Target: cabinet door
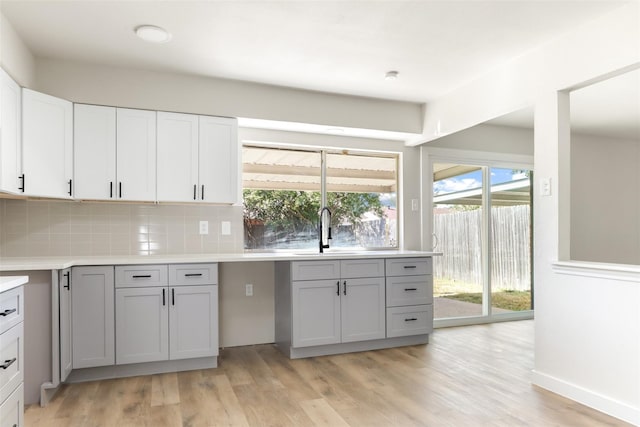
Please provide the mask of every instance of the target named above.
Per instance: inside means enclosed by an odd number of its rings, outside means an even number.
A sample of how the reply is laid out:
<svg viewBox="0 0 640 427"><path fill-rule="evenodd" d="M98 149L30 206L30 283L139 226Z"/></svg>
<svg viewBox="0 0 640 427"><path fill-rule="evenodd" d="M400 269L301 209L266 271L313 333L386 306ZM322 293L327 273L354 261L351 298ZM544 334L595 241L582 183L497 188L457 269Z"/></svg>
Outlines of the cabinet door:
<svg viewBox="0 0 640 427"><path fill-rule="evenodd" d="M156 111L125 109L118 108L116 112L117 120L116 132L117 144L116 154L117 160L116 168L118 184L118 199L123 200L146 201L156 201Z"/></svg>
<svg viewBox="0 0 640 427"><path fill-rule="evenodd" d="M0 190L15 193L20 193L21 181L19 178L22 173L21 126L21 87L16 83L0 68Z"/></svg>
<svg viewBox="0 0 640 427"><path fill-rule="evenodd" d="M153 287L151 288L122 288L116 290L116 361L118 365L124 364L168 360L168 287Z"/></svg>
<svg viewBox="0 0 640 427"><path fill-rule="evenodd" d="M72 353L73 349L72 344L72 308L71 285L71 269L60 270L59 287L59 323L60 345L59 351L60 353L60 380L64 382L72 369Z"/></svg>
<svg viewBox="0 0 640 427"><path fill-rule="evenodd" d="M366 279L342 279L342 291L341 312L342 324L342 342L360 341L385 338L386 333L385 304L385 278L368 278Z"/></svg>
<svg viewBox="0 0 640 427"><path fill-rule="evenodd" d="M169 328L170 360L215 356L218 355L218 301L216 285L204 285L202 286L176 286L170 288Z"/></svg>
<svg viewBox="0 0 640 427"><path fill-rule="evenodd" d="M340 298L339 287L340 281L336 280L300 281L292 282L292 309L293 347L303 347L339 343L341 331L340 324Z"/></svg>
<svg viewBox="0 0 640 427"><path fill-rule="evenodd" d="M105 200L115 198L116 174L116 111L115 107L109 107L79 104L74 104L74 194L76 198Z"/></svg>
<svg viewBox="0 0 640 427"><path fill-rule="evenodd" d="M157 112L158 126L157 144L158 158L157 173L158 201L195 201L198 197L198 116L194 115L162 112Z"/></svg>
<svg viewBox="0 0 640 427"><path fill-rule="evenodd" d="M72 148L73 111L71 102L27 89L23 89L23 155L24 191L27 195L60 198L70 198L71 188L73 155Z"/></svg>
<svg viewBox="0 0 640 427"><path fill-rule="evenodd" d="M113 365L115 361L114 308L114 270L112 266L93 266L89 267L72 267L71 281L74 287L71 293L72 303L72 364L74 369L92 367Z"/></svg>
<svg viewBox="0 0 640 427"><path fill-rule="evenodd" d="M199 121L199 199L206 202L225 203L237 203L239 197L240 163L239 147L237 135L237 123L236 119L200 116Z"/></svg>

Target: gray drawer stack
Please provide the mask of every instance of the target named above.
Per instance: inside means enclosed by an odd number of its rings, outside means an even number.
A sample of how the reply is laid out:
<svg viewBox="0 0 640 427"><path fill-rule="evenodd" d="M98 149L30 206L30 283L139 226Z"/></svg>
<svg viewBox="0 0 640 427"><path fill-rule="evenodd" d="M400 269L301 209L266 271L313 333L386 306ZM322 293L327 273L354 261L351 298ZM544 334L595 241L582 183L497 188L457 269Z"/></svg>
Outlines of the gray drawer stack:
<svg viewBox="0 0 640 427"><path fill-rule="evenodd" d="M24 400L23 384L24 376L24 360L23 325L24 315L23 311L24 305L24 294L23 287L19 286L0 294L0 426L23 426Z"/></svg>
<svg viewBox="0 0 640 427"><path fill-rule="evenodd" d="M433 291L432 258L393 258L386 260L386 320L387 338L431 333L433 329Z"/></svg>

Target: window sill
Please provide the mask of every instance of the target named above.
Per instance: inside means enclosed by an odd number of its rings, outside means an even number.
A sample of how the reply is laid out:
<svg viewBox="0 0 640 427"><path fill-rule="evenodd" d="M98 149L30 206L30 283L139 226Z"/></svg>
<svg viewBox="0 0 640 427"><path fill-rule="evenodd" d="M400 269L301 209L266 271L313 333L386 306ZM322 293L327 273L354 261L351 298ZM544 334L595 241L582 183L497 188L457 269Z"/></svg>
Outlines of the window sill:
<svg viewBox="0 0 640 427"><path fill-rule="evenodd" d="M603 263L580 261L557 261L552 264L552 269L555 273L576 276L582 276L621 281L628 281L640 283L640 265L620 264Z"/></svg>

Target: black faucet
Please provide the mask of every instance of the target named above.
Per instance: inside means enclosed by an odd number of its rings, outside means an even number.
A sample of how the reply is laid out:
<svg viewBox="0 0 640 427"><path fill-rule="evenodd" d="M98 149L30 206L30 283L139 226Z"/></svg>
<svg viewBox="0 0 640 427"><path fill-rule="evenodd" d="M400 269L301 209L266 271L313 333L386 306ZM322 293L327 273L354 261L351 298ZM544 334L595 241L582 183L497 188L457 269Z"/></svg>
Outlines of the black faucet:
<svg viewBox="0 0 640 427"><path fill-rule="evenodd" d="M328 207L324 207L320 210L319 217L319 252L322 253L325 248L329 248L330 246L328 241L332 239L331 234L331 212ZM328 219L329 223L327 241L326 245L323 244L323 224L322 217L323 219L323 214L325 210L328 212Z"/></svg>

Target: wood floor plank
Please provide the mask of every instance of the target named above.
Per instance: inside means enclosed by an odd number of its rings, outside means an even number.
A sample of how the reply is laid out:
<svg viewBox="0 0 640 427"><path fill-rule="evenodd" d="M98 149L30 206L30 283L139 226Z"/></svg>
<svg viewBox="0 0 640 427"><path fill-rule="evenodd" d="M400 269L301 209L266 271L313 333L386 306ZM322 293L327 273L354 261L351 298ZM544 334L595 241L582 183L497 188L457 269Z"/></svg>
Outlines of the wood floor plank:
<svg viewBox="0 0 640 427"><path fill-rule="evenodd" d="M349 425L329 404L325 399L315 399L301 402L300 404L309 417L313 422L315 426L328 427L349 427Z"/></svg>
<svg viewBox="0 0 640 427"><path fill-rule="evenodd" d="M510 427L518 426L531 427L621 427L629 424L532 385L534 321L520 321L435 330L430 344L383 350L294 360L288 360L272 344L222 349L218 369L212 369L75 384L63 385L46 408L26 407L25 424L30 427L111 426L121 427L300 426L405 427L412 426L463 427L473 426Z"/></svg>
<svg viewBox="0 0 640 427"><path fill-rule="evenodd" d="M152 376L151 391L151 406L159 406L176 404L180 402L177 374L175 373L167 373L163 374L157 374Z"/></svg>

